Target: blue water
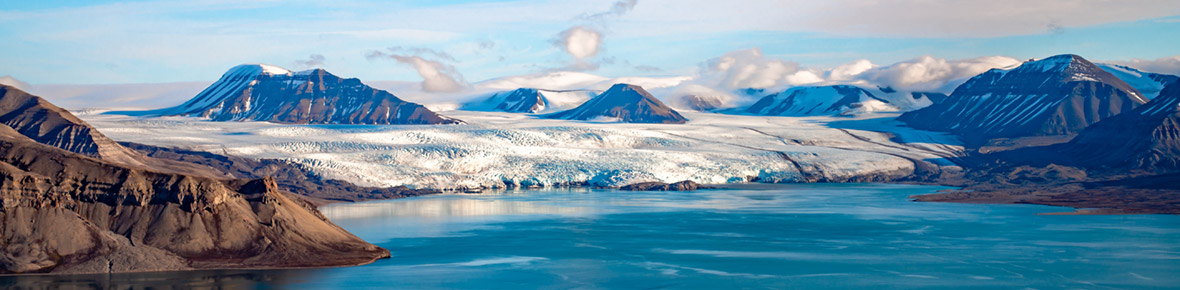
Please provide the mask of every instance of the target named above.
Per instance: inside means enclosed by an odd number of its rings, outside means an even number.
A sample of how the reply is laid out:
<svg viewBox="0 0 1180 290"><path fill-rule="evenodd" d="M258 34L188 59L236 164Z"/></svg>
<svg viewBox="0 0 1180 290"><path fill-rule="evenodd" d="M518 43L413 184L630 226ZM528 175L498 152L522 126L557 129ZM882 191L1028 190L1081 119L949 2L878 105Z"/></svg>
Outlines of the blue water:
<svg viewBox="0 0 1180 290"><path fill-rule="evenodd" d="M1135 289L1180 287L1180 216L1156 215L1072 216L1036 214L1070 209L1030 205L982 205L909 202L906 196L936 191L940 187L872 184L814 184L771 186L758 189L685 192L623 192L607 190L549 190L470 195L438 195L386 201L332 205L321 209L330 219L364 239L391 250L394 258L359 267L272 271L210 271L175 273L5 278L0 286L60 284L107 287L155 287L173 284L255 289L414 288L870 288Z"/></svg>

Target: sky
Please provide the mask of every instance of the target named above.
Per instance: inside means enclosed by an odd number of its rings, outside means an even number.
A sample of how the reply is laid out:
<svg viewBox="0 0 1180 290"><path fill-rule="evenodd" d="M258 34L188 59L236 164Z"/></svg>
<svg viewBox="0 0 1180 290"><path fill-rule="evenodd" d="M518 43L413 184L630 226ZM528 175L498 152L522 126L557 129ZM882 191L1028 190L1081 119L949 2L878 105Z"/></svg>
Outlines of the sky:
<svg viewBox="0 0 1180 290"><path fill-rule="evenodd" d="M1020 60L1072 52L1092 60L1122 63L1157 72L1180 74L1180 1L1041 0L1037 1L838 0L824 1L767 0L731 1L672 0L502 1L257 1L223 0L166 1L50 0L0 0L0 82L27 84L114 84L213 81L232 66L245 63L266 63L296 70L320 67L339 75L367 80L420 81L425 91L454 92L482 80L559 71L576 71L611 77L634 76L694 76L725 88L791 85L854 78L931 88L946 86L948 80Z"/></svg>

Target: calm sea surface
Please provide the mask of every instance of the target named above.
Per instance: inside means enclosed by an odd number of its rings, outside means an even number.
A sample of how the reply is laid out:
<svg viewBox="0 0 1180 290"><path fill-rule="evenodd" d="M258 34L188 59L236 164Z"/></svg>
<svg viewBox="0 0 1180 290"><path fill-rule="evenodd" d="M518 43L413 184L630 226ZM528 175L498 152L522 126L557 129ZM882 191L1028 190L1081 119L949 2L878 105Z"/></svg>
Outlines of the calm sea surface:
<svg viewBox="0 0 1180 290"><path fill-rule="evenodd" d="M1156 215L1072 216L1036 215L1070 209L1029 205L980 205L909 202L906 196L937 191L941 187L873 184L811 184L687 192L628 192L580 189L506 192L474 195L437 195L395 200L332 205L321 209L331 220L364 239L391 250L394 258L359 267L301 270L251 271L209 271L139 274L20 277L0 277L0 287L128 288L215 287L238 289L471 288L487 289L556 288L871 288L1136 289L1180 287L1180 216Z"/></svg>

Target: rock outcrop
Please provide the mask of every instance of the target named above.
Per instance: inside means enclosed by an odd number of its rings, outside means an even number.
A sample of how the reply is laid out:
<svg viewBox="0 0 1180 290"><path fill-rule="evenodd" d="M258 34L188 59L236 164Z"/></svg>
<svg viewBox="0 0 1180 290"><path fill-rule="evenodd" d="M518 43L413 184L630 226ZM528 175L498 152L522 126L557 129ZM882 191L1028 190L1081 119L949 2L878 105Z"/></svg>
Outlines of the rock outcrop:
<svg viewBox="0 0 1180 290"><path fill-rule="evenodd" d="M69 140L50 138L43 144L4 124L0 129L0 273L95 273L223 268L251 268L336 266L364 264L389 255L388 251L363 241L327 220L308 202L279 190L273 179L221 179L208 176L178 173L103 159L69 151L47 144L70 144ZM94 140L110 140L82 122L66 122L77 132L87 132ZM77 119L65 111L55 111L66 120ZM32 122L25 125L53 128L59 127ZM104 144L119 150L131 151L117 144ZM45 102L34 96L27 96L37 103ZM0 103L11 101L5 96Z"/></svg>

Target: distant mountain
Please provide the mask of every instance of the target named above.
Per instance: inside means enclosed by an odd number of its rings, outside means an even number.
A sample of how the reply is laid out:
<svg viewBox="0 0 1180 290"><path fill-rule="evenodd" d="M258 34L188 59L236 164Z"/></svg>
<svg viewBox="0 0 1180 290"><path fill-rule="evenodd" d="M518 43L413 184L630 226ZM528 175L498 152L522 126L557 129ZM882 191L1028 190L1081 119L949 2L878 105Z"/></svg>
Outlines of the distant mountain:
<svg viewBox="0 0 1180 290"><path fill-rule="evenodd" d="M149 158L125 152L126 148L114 143L71 114L37 97L11 87L0 86L0 105L6 120L0 127L0 198L4 205L0 212L0 228L5 233L0 239L0 274L45 273L100 273L186 270L204 268L260 268L338 266L364 264L390 255L388 251L363 241L327 220L310 204L297 197L279 191L273 179L235 180L216 178L214 174L197 172L193 174L160 171ZM117 158L144 158L131 166ZM109 155L112 149L122 155Z"/></svg>
<svg viewBox="0 0 1180 290"><path fill-rule="evenodd" d="M836 85L832 86L804 87L795 87L784 91L766 96L744 110L748 113L760 115L783 116L849 115L872 112L885 111L897 111L901 109L889 104L889 101L879 98L870 92L862 88L848 85Z"/></svg>
<svg viewBox="0 0 1180 290"><path fill-rule="evenodd" d="M1137 107L1148 101L1143 95L1125 82L1079 56L1073 55L1059 55L1040 60L1030 61L1010 70L994 69L974 77L958 87L946 100L922 109L903 114L898 118L913 128L951 132L962 136L970 143L978 144L989 139L1075 134L1091 124Z"/></svg>
<svg viewBox="0 0 1180 290"><path fill-rule="evenodd" d="M1087 128L1071 141L1056 147L1053 151L1059 152L1063 164L1075 164L1090 168L1099 168L1103 167L1143 169L1157 171L1180 171L1180 83L1174 83L1162 89L1159 96L1146 104L1131 111L1098 122Z"/></svg>
<svg viewBox="0 0 1180 290"><path fill-rule="evenodd" d="M567 90L561 91L530 88L520 88L515 90L498 92L492 94L485 98L464 105L462 109L481 111L499 111L517 113L537 113L570 108L594 97L598 93L588 90Z"/></svg>
<svg viewBox="0 0 1180 290"><path fill-rule="evenodd" d="M181 115L205 117L215 121L242 121L247 120L299 124L458 124L462 121L442 116L418 104L402 100L387 91L375 89L354 78L340 78L322 69L293 72L274 66L254 64L233 67L217 81L192 99L179 106L158 110L142 112L111 112L116 113L155 115Z"/></svg>
<svg viewBox="0 0 1180 290"><path fill-rule="evenodd" d="M827 86L807 86L795 87L763 97L754 104L745 109L745 113L761 115L786 116L856 115L877 112L903 112L919 109L930 105L945 98L942 93L918 92L901 92L888 87L868 88L851 85L829 85Z"/></svg>
<svg viewBox="0 0 1180 290"><path fill-rule="evenodd" d="M688 120L653 96L641 87L628 84L615 84L606 91L594 98L573 109L544 116L545 118L575 120L614 121L629 123L658 123L681 124L686 123Z"/></svg>
<svg viewBox="0 0 1180 290"><path fill-rule="evenodd" d="M1149 99L1154 99L1164 87L1180 80L1180 76L1143 72L1131 67L1111 64L1098 63L1097 66L1126 82L1140 92L1145 97Z"/></svg>
<svg viewBox="0 0 1180 290"><path fill-rule="evenodd" d="M726 104L722 97L716 95L694 94L682 96L677 100L682 107L689 109L704 112L711 111L724 108Z"/></svg>

